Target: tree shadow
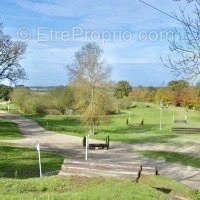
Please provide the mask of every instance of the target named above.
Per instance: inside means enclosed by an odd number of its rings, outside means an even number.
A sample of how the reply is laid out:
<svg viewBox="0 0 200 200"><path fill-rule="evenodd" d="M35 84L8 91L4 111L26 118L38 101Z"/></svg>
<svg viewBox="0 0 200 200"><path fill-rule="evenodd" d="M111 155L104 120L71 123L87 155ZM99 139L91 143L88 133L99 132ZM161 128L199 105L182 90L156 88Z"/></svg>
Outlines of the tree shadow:
<svg viewBox="0 0 200 200"><path fill-rule="evenodd" d="M49 130L60 132L65 132L72 133L83 134L85 133L87 129L84 125L79 118L75 117L59 116L55 117L54 115L52 118L50 117L45 118L44 116L40 116L36 115L38 116L32 116L33 119L40 125L46 129Z"/></svg>
<svg viewBox="0 0 200 200"><path fill-rule="evenodd" d="M175 135L170 134L168 135L159 135L143 136L135 138L124 138L123 141L124 142L131 144L138 143L138 144L151 143L169 143L170 140L175 138L179 136Z"/></svg>
<svg viewBox="0 0 200 200"><path fill-rule="evenodd" d="M107 128L102 128L98 131L101 132L107 132L109 134L127 134L134 133L132 134L137 133L144 133L149 132L156 129L157 127L158 129L158 125L156 124L148 124L141 126L137 125L133 126L134 125L128 126L123 126L110 129L109 127Z"/></svg>
<svg viewBox="0 0 200 200"><path fill-rule="evenodd" d="M20 132L16 124L15 123L4 120L0 120L0 139L14 139L23 138L23 136Z"/></svg>
<svg viewBox="0 0 200 200"><path fill-rule="evenodd" d="M142 155L143 155L150 158L155 159L163 159L168 162L175 163L179 163L186 166L190 166L199 168L200 166L200 159L199 157L195 157L191 155L186 153L182 153L167 151L141 151Z"/></svg>
<svg viewBox="0 0 200 200"><path fill-rule="evenodd" d="M26 178L39 177L39 173L38 156L37 151L34 149L5 146L0 146L1 157L0 162L0 177L13 178L25 179ZM54 153L46 152L42 151L41 153L42 169L43 173L52 172L60 169L62 165L64 158L63 156Z"/></svg>

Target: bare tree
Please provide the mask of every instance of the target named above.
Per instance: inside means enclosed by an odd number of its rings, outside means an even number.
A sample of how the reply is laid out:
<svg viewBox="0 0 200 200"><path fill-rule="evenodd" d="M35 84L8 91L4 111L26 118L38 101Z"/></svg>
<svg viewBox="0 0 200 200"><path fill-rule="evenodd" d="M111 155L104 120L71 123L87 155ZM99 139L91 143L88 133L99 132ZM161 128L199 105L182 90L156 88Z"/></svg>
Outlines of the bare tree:
<svg viewBox="0 0 200 200"><path fill-rule="evenodd" d="M75 53L75 58L73 63L67 67L72 87L75 94L76 108L80 113L85 121L89 124L91 132L94 134L94 128L100 121L105 114L107 109L106 103L108 99L106 96L106 84L109 76L110 68L107 66L102 58L103 51L99 46L94 43L88 43L87 45L83 46L80 50Z"/></svg>
<svg viewBox="0 0 200 200"><path fill-rule="evenodd" d="M174 37L174 39L170 41L169 50L170 48L170 53L166 59L162 59L163 62L165 66L169 68L176 76L180 76L184 78L193 79L199 77L200 73L200 7L199 0L194 0L194 11L192 15L187 13L187 9L178 9L180 10L179 14L174 14L174 18L181 23L182 27L181 31L176 30L176 36L178 36L179 37ZM193 1L188 1L188 3L192 2Z"/></svg>
<svg viewBox="0 0 200 200"><path fill-rule="evenodd" d="M25 43L21 42L16 42L11 40L11 37L3 33L2 26L1 24L0 26L0 79L1 81L6 79L10 81L11 82L15 82L20 79L24 79L25 77L25 72L21 65L19 64L19 60L21 59L23 54L25 53L26 47Z"/></svg>

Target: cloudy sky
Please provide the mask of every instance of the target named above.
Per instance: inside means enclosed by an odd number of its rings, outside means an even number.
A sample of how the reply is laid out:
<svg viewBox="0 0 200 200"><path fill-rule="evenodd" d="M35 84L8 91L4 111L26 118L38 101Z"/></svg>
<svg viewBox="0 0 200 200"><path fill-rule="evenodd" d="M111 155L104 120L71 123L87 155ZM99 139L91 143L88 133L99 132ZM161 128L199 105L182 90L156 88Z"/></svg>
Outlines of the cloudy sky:
<svg viewBox="0 0 200 200"><path fill-rule="evenodd" d="M0 17L4 27L4 32L10 35L17 40L24 40L28 45L27 51L21 63L26 70L29 79L22 84L34 86L46 86L66 84L67 80L66 65L72 62L74 52L87 42L94 41L98 43L104 51L104 57L107 63L112 66L112 71L111 78L116 81L123 79L129 80L134 85L165 85L173 76L160 64L160 57L165 57L168 53L168 40L175 27L180 27L178 23L172 19L156 11L136 0L39 0L1 0L0 7ZM147 2L169 13L176 11L181 4L170 0L144 0Z"/></svg>

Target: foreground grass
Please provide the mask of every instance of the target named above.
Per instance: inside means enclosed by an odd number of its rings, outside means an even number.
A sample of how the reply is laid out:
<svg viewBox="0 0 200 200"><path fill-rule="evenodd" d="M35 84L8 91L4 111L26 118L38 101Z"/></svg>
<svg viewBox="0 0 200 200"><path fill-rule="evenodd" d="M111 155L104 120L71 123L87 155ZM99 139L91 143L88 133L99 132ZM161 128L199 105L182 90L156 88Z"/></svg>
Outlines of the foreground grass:
<svg viewBox="0 0 200 200"><path fill-rule="evenodd" d="M175 126L188 127L200 127L199 123L200 121L199 112L188 112L188 117L189 123L185 125L185 124L172 124L173 114L174 111L175 115L175 119L183 119L185 114L184 108L177 108L171 107L163 109L163 119L162 117L163 126L161 132L159 127L160 115L160 110L158 105L152 104L137 103L136 106L128 110L125 110L119 114L116 114L107 116L107 123L102 125L98 127L97 132L95 136L96 139L104 140L107 135L110 135L110 139L114 141L120 141L133 144L136 143L169 143L173 144L188 143L200 143L200 134L176 134L171 131L171 128ZM86 126L82 123L79 117L73 116L58 116L54 115L40 116L28 116L37 122L46 129L56 131L61 133L79 136L84 136L89 132ZM126 125L126 121L129 116L130 112L131 125L129 126ZM144 126L138 126L142 119L144 119Z"/></svg>
<svg viewBox="0 0 200 200"><path fill-rule="evenodd" d="M146 157L154 159L160 159L164 160L168 162L174 163L178 163L186 166L190 166L200 168L200 157L195 157L191 155L183 153L172 152L168 151L152 151L146 150L148 151L140 151L141 154Z"/></svg>
<svg viewBox="0 0 200 200"><path fill-rule="evenodd" d="M1 156L0 161L0 177L15 178L20 178L20 179L24 178L37 177L39 176L38 161L38 155L36 149L23 148L13 147L7 145L1 144L0 147ZM53 153L42 151L41 154L42 165L42 169L43 173L52 172L60 169L64 159L64 157L55 153Z"/></svg>
<svg viewBox="0 0 200 200"><path fill-rule="evenodd" d="M23 138L23 136L20 132L17 126L18 125L6 119L2 118L0 118L0 140L18 139Z"/></svg>
<svg viewBox="0 0 200 200"><path fill-rule="evenodd" d="M183 185L169 179L162 177L145 177L137 184L132 180L122 180L98 178L74 177L58 177L51 177L22 180L0 179L1 190L0 191L0 198L5 200L9 200L13 199L18 200L66 200L74 199L79 200L111 200L115 199L120 200L162 200L176 195L184 197L188 199L195 199L195 192ZM172 190L170 194L166 194L156 189L156 187L162 188L167 188Z"/></svg>

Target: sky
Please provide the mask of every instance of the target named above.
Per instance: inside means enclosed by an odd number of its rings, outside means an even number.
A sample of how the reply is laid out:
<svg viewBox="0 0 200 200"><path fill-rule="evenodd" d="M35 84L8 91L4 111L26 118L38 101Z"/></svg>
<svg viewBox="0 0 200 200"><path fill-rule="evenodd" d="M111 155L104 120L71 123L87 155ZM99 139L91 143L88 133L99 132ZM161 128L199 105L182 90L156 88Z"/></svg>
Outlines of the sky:
<svg viewBox="0 0 200 200"><path fill-rule="evenodd" d="M27 51L20 62L25 69L27 74L27 80L20 83L29 86L46 86L63 85L67 84L68 78L66 69L66 65L72 63L74 54L80 47L89 42L96 42L104 51L104 61L112 67L111 79L114 81L123 80L128 80L132 85L157 86L165 85L168 81L175 78L162 64L160 58L165 58L169 52L168 41L171 37L175 27L181 28L179 23L174 20L143 4L137 0L44 0L1 0L0 5L0 18L3 24L4 32L12 36L14 40L21 40L27 43ZM182 3L174 2L171 0L145 0L160 9L169 13L176 12L180 6L185 7Z"/></svg>

